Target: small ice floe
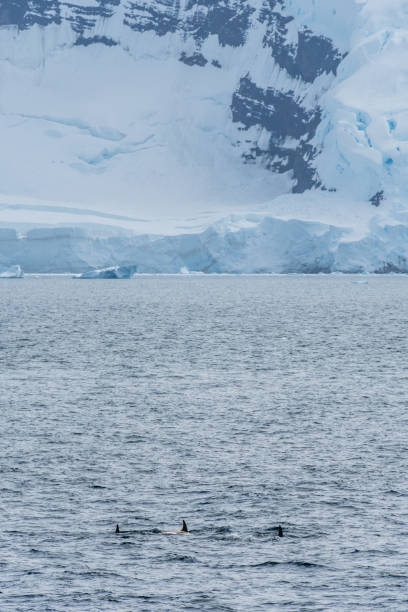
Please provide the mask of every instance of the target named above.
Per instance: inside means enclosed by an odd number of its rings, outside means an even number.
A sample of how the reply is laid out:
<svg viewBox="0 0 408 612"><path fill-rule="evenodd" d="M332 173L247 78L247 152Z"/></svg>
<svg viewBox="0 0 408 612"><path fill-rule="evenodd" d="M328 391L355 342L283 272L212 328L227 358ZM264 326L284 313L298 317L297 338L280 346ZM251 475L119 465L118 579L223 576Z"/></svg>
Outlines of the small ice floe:
<svg viewBox="0 0 408 612"><path fill-rule="evenodd" d="M23 278L24 274L22 268L18 265L14 265L9 267L0 266L0 278Z"/></svg>
<svg viewBox="0 0 408 612"><path fill-rule="evenodd" d="M360 280L353 280L352 283L356 285L367 285L368 283L368 279L362 279Z"/></svg>
<svg viewBox="0 0 408 612"><path fill-rule="evenodd" d="M187 268L187 267L184 266L180 268L180 274L185 275L203 275L205 274L201 271L192 271Z"/></svg>

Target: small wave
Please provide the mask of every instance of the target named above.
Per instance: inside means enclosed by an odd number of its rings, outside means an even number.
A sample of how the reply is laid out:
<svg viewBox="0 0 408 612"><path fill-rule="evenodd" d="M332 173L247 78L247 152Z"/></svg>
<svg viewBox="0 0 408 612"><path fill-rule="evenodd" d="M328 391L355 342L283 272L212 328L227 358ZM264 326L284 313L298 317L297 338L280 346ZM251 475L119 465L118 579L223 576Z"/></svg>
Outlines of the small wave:
<svg viewBox="0 0 408 612"><path fill-rule="evenodd" d="M402 579L405 580L406 578L406 574L398 574L384 571L380 573L380 576L386 578Z"/></svg>
<svg viewBox="0 0 408 612"><path fill-rule="evenodd" d="M168 555L161 560L166 561L173 562L192 563L198 563L197 559L192 556L186 555L170 554Z"/></svg>
<svg viewBox="0 0 408 612"><path fill-rule="evenodd" d="M102 597L102 600L107 601L111 603L115 603L119 604L120 602L120 598L117 598L110 594Z"/></svg>
<svg viewBox="0 0 408 612"><path fill-rule="evenodd" d="M311 568L324 568L325 566L318 564L310 562L304 561L277 561L269 560L264 562L256 564L251 565L251 567L263 567L283 565L284 566L293 566Z"/></svg>
<svg viewBox="0 0 408 612"><path fill-rule="evenodd" d="M30 553L44 555L48 554L46 552L35 548L31 548L30 551Z"/></svg>
<svg viewBox="0 0 408 612"><path fill-rule="evenodd" d="M133 436L128 436L125 441L126 444L131 444L142 443L146 441L146 439L144 436L132 435Z"/></svg>
<svg viewBox="0 0 408 612"><path fill-rule="evenodd" d="M219 526L212 529L211 528L212 533L219 534L228 534L232 532L231 528L228 526Z"/></svg>
<svg viewBox="0 0 408 612"><path fill-rule="evenodd" d="M91 570L83 572L75 572L74 575L92 578L117 578L122 576L117 572L100 569L101 570ZM72 572L68 572L66 573L72 574Z"/></svg>

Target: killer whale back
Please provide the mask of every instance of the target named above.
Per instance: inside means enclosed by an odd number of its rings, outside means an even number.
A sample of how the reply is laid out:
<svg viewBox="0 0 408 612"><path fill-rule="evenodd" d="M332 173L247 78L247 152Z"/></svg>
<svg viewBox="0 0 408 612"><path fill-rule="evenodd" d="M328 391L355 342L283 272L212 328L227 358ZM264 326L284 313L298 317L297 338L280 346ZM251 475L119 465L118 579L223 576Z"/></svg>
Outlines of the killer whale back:
<svg viewBox="0 0 408 612"><path fill-rule="evenodd" d="M279 537L283 537L283 530L280 524L278 527L278 535Z"/></svg>
<svg viewBox="0 0 408 612"><path fill-rule="evenodd" d="M116 526L115 533L120 533L119 525L117 524Z"/></svg>
<svg viewBox="0 0 408 612"><path fill-rule="evenodd" d="M182 528L181 531L186 532L188 532L188 530L185 520L183 520Z"/></svg>

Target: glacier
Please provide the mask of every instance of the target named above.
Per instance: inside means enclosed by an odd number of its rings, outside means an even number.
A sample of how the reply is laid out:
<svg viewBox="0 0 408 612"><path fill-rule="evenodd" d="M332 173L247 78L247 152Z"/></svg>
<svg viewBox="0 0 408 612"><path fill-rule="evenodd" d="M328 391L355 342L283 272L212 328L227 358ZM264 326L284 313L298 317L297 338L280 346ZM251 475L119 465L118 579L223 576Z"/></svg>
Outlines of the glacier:
<svg viewBox="0 0 408 612"><path fill-rule="evenodd" d="M295 198L291 195L282 196L262 212L230 215L213 222L197 231L179 231L172 234L141 234L115 227L97 226L46 228L33 228L22 234L10 229L0 231L0 260L12 263L11 252L27 273L42 272L75 273L85 278L98 278L113 279L129 278L137 274L173 273L332 273L380 273L393 272L408 273L408 227L406 213L361 203L356 216L356 202L344 203L338 194L306 194ZM391 222L391 211L395 216Z"/></svg>
<svg viewBox="0 0 408 612"><path fill-rule="evenodd" d="M406 272L407 196L407 67L408 6L405 0L275 0L77 0L73 3L59 0L0 0L0 133L0 266L20 266L27 272L70 272L78 274L113 268L112 276L187 270L194 272Z"/></svg>

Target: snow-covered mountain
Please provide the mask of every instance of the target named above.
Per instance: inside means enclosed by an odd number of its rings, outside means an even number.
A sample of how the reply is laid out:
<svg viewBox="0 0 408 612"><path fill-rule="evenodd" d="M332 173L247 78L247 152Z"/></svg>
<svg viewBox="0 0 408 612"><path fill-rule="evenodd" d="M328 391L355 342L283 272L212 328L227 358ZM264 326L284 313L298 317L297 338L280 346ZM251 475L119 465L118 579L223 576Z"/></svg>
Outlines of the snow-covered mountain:
<svg viewBox="0 0 408 612"><path fill-rule="evenodd" d="M408 2L402 0L159 0L0 0L0 229L0 265L21 265L28 271L75 271L120 264L148 271L177 271L178 266L207 271L371 271L406 270L405 249L407 195L408 62ZM181 244L204 245L214 262L180 256ZM161 248L167 248L167 264L159 254ZM221 237L213 258L214 236Z"/></svg>

